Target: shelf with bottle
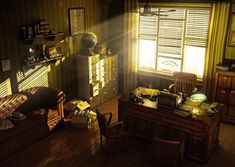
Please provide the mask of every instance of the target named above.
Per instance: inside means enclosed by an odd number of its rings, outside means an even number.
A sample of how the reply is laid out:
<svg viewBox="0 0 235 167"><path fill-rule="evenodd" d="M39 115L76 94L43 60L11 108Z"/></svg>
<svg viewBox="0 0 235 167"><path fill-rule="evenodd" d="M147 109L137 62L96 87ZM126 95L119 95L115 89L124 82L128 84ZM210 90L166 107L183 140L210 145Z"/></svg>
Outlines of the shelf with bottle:
<svg viewBox="0 0 235 167"><path fill-rule="evenodd" d="M19 37L20 39L28 41L32 41L36 39L43 38L46 40L54 40L55 38L55 37L64 35L65 34L64 32L60 32L54 31L49 28L49 24L48 21L44 20L39 20L39 21L33 24L25 25L21 25L18 27L19 33Z"/></svg>
<svg viewBox="0 0 235 167"><path fill-rule="evenodd" d="M54 63L56 60L61 59L62 59L64 55L62 54L58 54L60 55L50 58L43 58L39 59L27 60L23 61L25 62L24 66L27 67L34 67L34 66L43 64L48 63Z"/></svg>
<svg viewBox="0 0 235 167"><path fill-rule="evenodd" d="M30 46L28 55L25 59L23 64L24 66L25 67L33 67L37 65L48 63L53 63L57 60L63 58L64 54L64 40L63 40L56 44L57 45L46 46L46 44L44 44L36 46L31 47Z"/></svg>

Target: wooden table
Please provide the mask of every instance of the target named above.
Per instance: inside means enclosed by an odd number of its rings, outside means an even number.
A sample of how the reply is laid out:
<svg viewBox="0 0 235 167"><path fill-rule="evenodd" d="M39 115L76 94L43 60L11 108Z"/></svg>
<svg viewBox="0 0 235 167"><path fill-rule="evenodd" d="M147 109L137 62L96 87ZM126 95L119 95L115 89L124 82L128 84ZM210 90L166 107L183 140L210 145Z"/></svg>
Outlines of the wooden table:
<svg viewBox="0 0 235 167"><path fill-rule="evenodd" d="M217 147L219 143L218 139L220 120L220 111L217 112L211 116L207 116L193 117L192 115L185 117L175 114L171 109L157 108L156 102L151 101L147 99L144 99L144 103L142 104L129 101L128 97L120 97L118 101L118 114L119 120L124 121L124 126L130 136L135 136L144 139L150 140L154 134L163 135L169 135L170 133L175 137L179 137L185 141L185 153L188 158L198 161L203 162L208 159L212 152Z"/></svg>

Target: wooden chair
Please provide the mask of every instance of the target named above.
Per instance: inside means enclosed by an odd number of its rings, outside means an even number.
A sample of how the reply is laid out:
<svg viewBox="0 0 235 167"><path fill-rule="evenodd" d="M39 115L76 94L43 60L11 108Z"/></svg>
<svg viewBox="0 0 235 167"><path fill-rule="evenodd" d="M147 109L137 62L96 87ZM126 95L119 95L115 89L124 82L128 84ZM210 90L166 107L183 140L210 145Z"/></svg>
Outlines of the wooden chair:
<svg viewBox="0 0 235 167"><path fill-rule="evenodd" d="M197 80L197 75L193 74L194 73L178 72L174 72L173 75L174 80L174 84L171 84L169 87L169 91L172 93L176 93L181 92L185 97L189 97L193 94L192 93L197 91L197 88L195 87Z"/></svg>
<svg viewBox="0 0 235 167"><path fill-rule="evenodd" d="M126 140L127 138L127 134L124 130L123 132L123 123L124 122L120 121L113 123L111 123L112 117L112 113L109 113L101 114L97 108L96 110L97 116L100 132L100 149L102 152L102 136L103 136L107 139L118 140L122 138Z"/></svg>
<svg viewBox="0 0 235 167"><path fill-rule="evenodd" d="M152 139L152 149L153 157L157 159L158 165L162 164L164 167L169 166L175 167L183 165L182 164L183 157L184 151L184 141L179 141L162 139L155 135Z"/></svg>

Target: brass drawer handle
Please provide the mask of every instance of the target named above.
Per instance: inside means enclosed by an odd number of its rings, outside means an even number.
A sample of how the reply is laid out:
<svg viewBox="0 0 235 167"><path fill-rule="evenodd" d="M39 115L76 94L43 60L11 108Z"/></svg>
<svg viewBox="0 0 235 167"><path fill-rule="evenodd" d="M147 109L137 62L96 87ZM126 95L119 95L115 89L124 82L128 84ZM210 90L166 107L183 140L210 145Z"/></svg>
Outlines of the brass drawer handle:
<svg viewBox="0 0 235 167"><path fill-rule="evenodd" d="M224 94L227 92L223 90L220 92Z"/></svg>
<svg viewBox="0 0 235 167"><path fill-rule="evenodd" d="M224 77L221 79L225 80L228 80L228 77Z"/></svg>

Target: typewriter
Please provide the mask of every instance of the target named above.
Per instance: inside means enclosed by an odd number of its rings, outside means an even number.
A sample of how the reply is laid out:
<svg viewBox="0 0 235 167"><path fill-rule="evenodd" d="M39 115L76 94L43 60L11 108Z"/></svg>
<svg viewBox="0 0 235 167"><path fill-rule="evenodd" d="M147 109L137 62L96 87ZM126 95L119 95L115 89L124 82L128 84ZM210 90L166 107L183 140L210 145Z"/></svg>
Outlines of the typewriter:
<svg viewBox="0 0 235 167"><path fill-rule="evenodd" d="M171 93L168 91L160 91L160 94L158 96L158 105L159 107L172 108L176 108L180 106L180 104L181 106L183 102L183 98L182 94L175 94Z"/></svg>

